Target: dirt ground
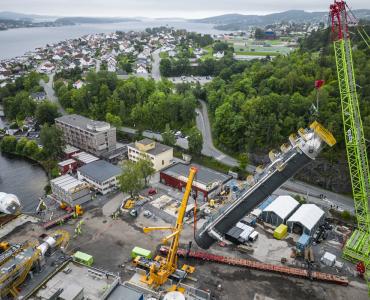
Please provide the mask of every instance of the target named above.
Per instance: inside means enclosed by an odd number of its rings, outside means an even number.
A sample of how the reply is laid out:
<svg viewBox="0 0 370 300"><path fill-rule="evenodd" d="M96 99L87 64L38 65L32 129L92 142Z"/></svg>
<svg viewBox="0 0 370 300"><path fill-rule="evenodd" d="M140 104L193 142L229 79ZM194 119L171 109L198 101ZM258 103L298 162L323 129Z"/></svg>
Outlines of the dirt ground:
<svg viewBox="0 0 370 300"><path fill-rule="evenodd" d="M187 262L195 266L197 271L192 275L197 279L196 285L203 289L212 291L213 299L227 300L242 299L254 299L256 293L276 299L333 299L337 300L344 299L368 299L366 285L355 282L351 282L350 286L346 287L316 282L257 271L205 262L193 261ZM72 220L56 229L65 229L71 233L71 238L67 251L73 253L78 250L91 254L94 258L94 266L119 274L123 280L128 280L134 273L130 255L133 247L137 246L154 251L161 244L160 240L165 236L167 232L155 231L148 235L142 232L142 226L164 226L169 225L158 219L148 219L140 215L136 220L127 215L122 219L113 220L110 216L103 214L104 209L99 208L86 212L83 217L82 234L73 239L75 226L80 220ZM7 238L9 242L20 242L26 239L35 239L44 231L36 224L27 223L16 230ZM181 237L182 241L193 240L193 228L187 225ZM229 251L223 255L243 257L243 254ZM216 246L213 252L222 253L223 249Z"/></svg>

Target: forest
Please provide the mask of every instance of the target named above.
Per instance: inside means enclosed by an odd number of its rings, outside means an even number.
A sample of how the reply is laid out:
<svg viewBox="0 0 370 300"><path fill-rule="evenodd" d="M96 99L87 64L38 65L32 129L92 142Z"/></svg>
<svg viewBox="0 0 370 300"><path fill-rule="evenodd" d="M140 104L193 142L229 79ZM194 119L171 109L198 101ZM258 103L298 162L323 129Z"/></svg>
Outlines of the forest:
<svg viewBox="0 0 370 300"><path fill-rule="evenodd" d="M79 89L72 88L71 82L67 82L61 78L55 82L54 86L62 106L70 113L75 113L99 120L105 120L112 123L116 126L125 125L141 129L164 130L167 123L171 128L182 129L191 128L195 118L195 108L197 104L196 99L191 90L185 89L180 93L175 90L173 84L166 80L158 82L141 78L132 77L126 80L118 80L116 74L103 71L97 73L93 72L89 72L86 76L85 85Z"/></svg>
<svg viewBox="0 0 370 300"><path fill-rule="evenodd" d="M331 154L332 158L340 152L344 153L344 140L342 128L342 120L339 90L337 80L335 59L329 31L327 30L313 33L305 39L301 39L299 49L286 56L279 56L270 61L251 61L243 73L232 75L229 79L219 76L205 87L206 97L213 122L213 133L218 147L232 153L248 152L262 153L285 142L289 134L302 127L306 127L310 122L316 119L327 127L335 136L339 144ZM370 49L355 35L353 41L353 56L365 136L370 139ZM314 82L319 79L325 80L325 84L319 91L315 89ZM317 95L319 100L319 107L318 112L314 109Z"/></svg>

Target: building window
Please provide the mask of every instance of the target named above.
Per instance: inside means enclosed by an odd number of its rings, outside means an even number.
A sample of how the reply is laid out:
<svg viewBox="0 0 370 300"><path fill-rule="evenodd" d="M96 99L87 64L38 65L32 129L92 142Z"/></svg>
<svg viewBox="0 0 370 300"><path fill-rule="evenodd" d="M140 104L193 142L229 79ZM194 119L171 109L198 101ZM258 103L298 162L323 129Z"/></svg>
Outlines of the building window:
<svg viewBox="0 0 370 300"><path fill-rule="evenodd" d="M164 165L164 160L162 160L162 165Z"/></svg>

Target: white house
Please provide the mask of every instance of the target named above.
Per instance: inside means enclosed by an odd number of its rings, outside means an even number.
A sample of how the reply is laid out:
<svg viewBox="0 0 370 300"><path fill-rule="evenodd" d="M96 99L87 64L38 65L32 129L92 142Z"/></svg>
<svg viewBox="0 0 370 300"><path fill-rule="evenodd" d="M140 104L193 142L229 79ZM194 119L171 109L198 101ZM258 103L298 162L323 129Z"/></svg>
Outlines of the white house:
<svg viewBox="0 0 370 300"><path fill-rule="evenodd" d="M220 59L224 57L224 52L223 51L221 52L219 51L216 53L212 55L217 59Z"/></svg>
<svg viewBox="0 0 370 300"><path fill-rule="evenodd" d="M136 72L137 74L144 75L148 74L148 72L146 68L140 65L137 69Z"/></svg>
<svg viewBox="0 0 370 300"><path fill-rule="evenodd" d="M109 72L116 72L117 68L116 65L117 67L117 62L115 58L111 57L109 57L107 61L108 69Z"/></svg>
<svg viewBox="0 0 370 300"><path fill-rule="evenodd" d="M42 64L39 67L39 71L40 73L44 73L48 74L54 71L55 67L55 66L50 63L50 62L46 62Z"/></svg>
<svg viewBox="0 0 370 300"><path fill-rule="evenodd" d="M77 81L73 84L73 86L74 88L79 89L83 87L84 86L84 82L80 80L79 80Z"/></svg>

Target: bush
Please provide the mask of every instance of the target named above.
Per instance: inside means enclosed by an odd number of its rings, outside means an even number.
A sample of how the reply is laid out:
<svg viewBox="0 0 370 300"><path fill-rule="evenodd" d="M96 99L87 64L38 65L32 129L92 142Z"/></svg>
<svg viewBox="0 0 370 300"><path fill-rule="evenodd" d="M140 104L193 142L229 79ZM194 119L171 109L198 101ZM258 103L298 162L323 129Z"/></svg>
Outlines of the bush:
<svg viewBox="0 0 370 300"><path fill-rule="evenodd" d="M352 216L351 215L349 211L345 210L346 211L341 212L341 216L344 220L348 220L347 221L351 219Z"/></svg>
<svg viewBox="0 0 370 300"><path fill-rule="evenodd" d="M13 136L5 136L2 141L0 147L0 148L2 152L10 153L14 153L16 150L17 141L15 137Z"/></svg>

